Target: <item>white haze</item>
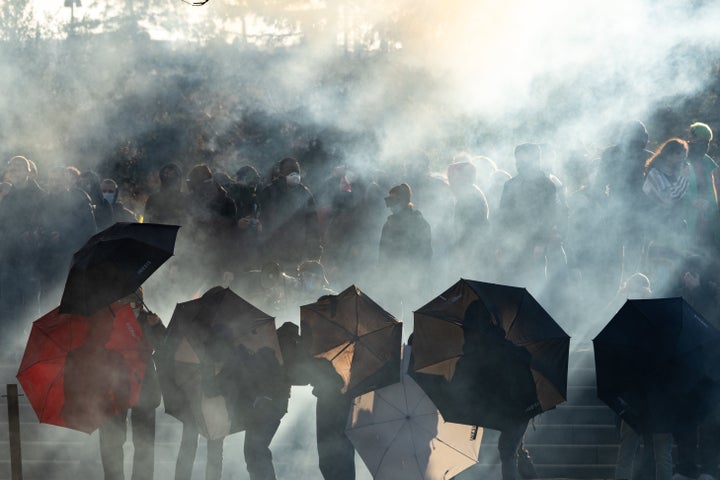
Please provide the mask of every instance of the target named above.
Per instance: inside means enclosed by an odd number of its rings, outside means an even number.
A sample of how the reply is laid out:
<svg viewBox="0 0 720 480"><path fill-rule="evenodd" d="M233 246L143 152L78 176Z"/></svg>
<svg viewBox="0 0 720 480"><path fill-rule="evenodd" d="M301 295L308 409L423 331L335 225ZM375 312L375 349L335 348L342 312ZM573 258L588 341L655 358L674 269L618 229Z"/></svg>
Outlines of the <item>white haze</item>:
<svg viewBox="0 0 720 480"><path fill-rule="evenodd" d="M695 95L714 79L717 67L709 60L718 49L717 20L720 16L720 4L715 2L659 1L448 1L416 2L400 0L354 2L352 22L357 31L368 31L370 26L388 23L395 33L388 52L365 51L359 42L344 52L336 34L306 39L301 46L273 50L265 45L248 47L247 57L227 57L228 41L240 46L238 32L221 25L224 38L216 39L208 27L218 28L223 12L232 7L221 0L211 0L203 7L192 7L179 1L157 3L164 8L151 31L154 38L173 39L151 49L140 34L125 43L108 36L63 38L70 12L57 0L36 3L50 14L36 17L49 23L40 29L41 43L1 44L0 59L0 150L5 158L22 153L36 161L41 173L55 163L91 168L129 139L141 137L162 124L163 118L134 117L123 110L131 102L136 105L177 100L168 94L183 81L188 118L206 116L207 149L216 149L225 130L250 110L293 120L319 136L328 127L373 137L348 147L342 159L356 170L380 167L389 171L410 151L421 148L431 153L433 170L442 173L454 154L464 150L491 157L503 168L513 173L512 151L516 144L528 141L550 143L559 150L583 145L594 155L614 140L610 131L619 122L632 119L649 120L661 109L674 111L680 121L669 130L648 132L654 146L670 136L683 136L690 121L710 121L681 110L683 98ZM303 472L315 472L313 424L306 421L315 408L307 389L299 389L300 396L294 398L275 441L275 458L304 462ZM175 304L189 298L150 283L148 304L168 322ZM226 441L226 470L236 478L246 478L237 437ZM580 338L596 333L599 325L557 320ZM90 20L104 11L105 3L86 0L76 14ZM146 67L149 60L167 54L175 76ZM418 295L426 302L450 285L445 278ZM422 304L404 306L406 328L411 328L411 311ZM232 173L238 162L229 151L226 164ZM127 7L124 1L106 2L118 12ZM362 68L343 67L351 59L365 62ZM493 279L493 272L478 272L476 279ZM159 163L177 160L181 147ZM346 91L339 87L344 83L333 74L348 76ZM373 295L375 285L357 285ZM217 103L193 102L194 95ZM359 479L370 478L361 465ZM285 155L279 151L265 166ZM286 318L298 322L297 314L289 313ZM338 292L348 285L333 285ZM305 427L291 428L298 421Z"/></svg>

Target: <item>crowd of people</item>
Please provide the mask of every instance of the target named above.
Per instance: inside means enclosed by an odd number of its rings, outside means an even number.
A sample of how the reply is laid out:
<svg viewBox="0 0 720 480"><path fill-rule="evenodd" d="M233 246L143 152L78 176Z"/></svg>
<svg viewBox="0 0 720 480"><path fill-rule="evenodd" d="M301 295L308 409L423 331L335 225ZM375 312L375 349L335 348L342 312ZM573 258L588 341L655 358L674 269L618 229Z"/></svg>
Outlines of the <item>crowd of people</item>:
<svg viewBox="0 0 720 480"><path fill-rule="evenodd" d="M155 297L170 305L199 296L214 285L230 287L268 313L280 316L335 290L356 284L397 317L411 323L412 312L460 277L527 287L570 334L584 337L608 320L627 297L682 296L712 324L718 323L718 271L714 264L720 240L717 163L707 154L714 135L708 124L695 123L650 151L648 130L641 121L626 123L616 143L593 155L583 150L556 152L549 144L523 143L514 147L514 163L501 166L489 158L464 152L448 155L441 173L430 171L438 162L420 151L409 154L403 169L390 172L381 165L351 165L339 162L315 167L312 177L324 179L307 186L301 163L291 156L268 165L240 165L236 172L225 172L210 164L168 162L158 170L159 191L148 193L145 204L123 205L123 182L71 166L40 163L18 154L0 166L0 259L0 317L5 333L6 351L16 351L32 320L57 305L73 254L90 236L117 222L139 221L181 225L175 254L162 273L162 293ZM693 479L702 473L718 478L717 455L720 446L716 438L710 448L715 460L703 471L684 456L676 472ZM629 438L617 478L628 478L627 455L639 441L623 428L623 439ZM655 459L666 462L656 469L657 480L668 480L667 447ZM668 446L667 437L644 439ZM250 472L252 478L274 478L274 473L261 475ZM683 446L693 444L692 435L684 434ZM719 427L714 423L701 426L702 431Z"/></svg>

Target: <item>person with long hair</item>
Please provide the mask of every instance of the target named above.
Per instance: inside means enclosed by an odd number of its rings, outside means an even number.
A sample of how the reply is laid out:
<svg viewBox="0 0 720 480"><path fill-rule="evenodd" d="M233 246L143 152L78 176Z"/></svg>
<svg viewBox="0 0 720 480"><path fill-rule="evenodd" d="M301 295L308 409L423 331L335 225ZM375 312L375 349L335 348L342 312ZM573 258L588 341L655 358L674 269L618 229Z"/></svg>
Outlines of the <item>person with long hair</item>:
<svg viewBox="0 0 720 480"><path fill-rule="evenodd" d="M689 236L687 222L692 206L688 200L687 192L690 185L690 167L687 160L688 144L679 138L671 138L663 143L647 161L643 190L649 201L644 221L644 231L647 236L646 247L648 272L655 281L660 293L669 286L669 281L678 261L682 258L689 246Z"/></svg>

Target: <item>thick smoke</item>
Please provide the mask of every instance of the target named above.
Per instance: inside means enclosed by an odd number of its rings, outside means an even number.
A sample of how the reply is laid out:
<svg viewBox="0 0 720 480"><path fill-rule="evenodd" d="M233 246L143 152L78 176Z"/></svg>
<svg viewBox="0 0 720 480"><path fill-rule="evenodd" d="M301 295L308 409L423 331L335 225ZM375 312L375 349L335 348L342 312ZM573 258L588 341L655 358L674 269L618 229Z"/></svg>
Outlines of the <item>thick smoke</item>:
<svg viewBox="0 0 720 480"><path fill-rule="evenodd" d="M5 159L21 153L37 163L41 179L56 164L94 170L121 183L127 205L141 214L147 194L157 187L157 168L172 160L188 167L205 162L232 175L242 164L253 163L265 176L275 162L288 155L299 158L311 190L317 190L336 165L346 165L357 177L377 179L385 194L391 185L403 181L423 150L434 173L445 176L448 164L461 152L488 156L502 169L514 174L513 148L523 142L547 144L546 167L566 183L565 159L580 148L592 159L618 139L616 125L638 118L648 125L651 149L670 136L684 137L692 120L720 126L716 110L706 116L704 92L716 92L719 4L707 1L608 1L496 2L465 0L422 2L404 0L313 3L292 7L281 1L240 7L229 0L212 0L203 7L192 7L179 1L85 1L71 12L59 2L34 2L32 15L18 7L0 10L0 113L0 151ZM463 276L497 282L503 272L449 267L443 263L445 248L443 217L452 215L447 206L416 198L418 207L433 226L436 275L401 302L386 293L405 281L391 274L360 276L354 283L405 322L405 339L412 330L412 312ZM168 323L176 302L186 301L223 281L217 272L196 272L178 279L170 261L146 285L147 304ZM313 424L306 421L314 405L308 389L299 388L276 439L276 458L305 463L303 470L313 473ZM544 304L573 336L584 340L597 333L604 320L568 318L568 311ZM244 479L244 466L232 452L240 450L237 437L226 441L226 468ZM295 305L271 313L283 321L299 321ZM27 324L52 307L51 302L27 314ZM192 256L181 233L177 257ZM367 242L377 242L380 232L368 232ZM488 184L480 168L478 185ZM332 285L337 292L349 285Z"/></svg>

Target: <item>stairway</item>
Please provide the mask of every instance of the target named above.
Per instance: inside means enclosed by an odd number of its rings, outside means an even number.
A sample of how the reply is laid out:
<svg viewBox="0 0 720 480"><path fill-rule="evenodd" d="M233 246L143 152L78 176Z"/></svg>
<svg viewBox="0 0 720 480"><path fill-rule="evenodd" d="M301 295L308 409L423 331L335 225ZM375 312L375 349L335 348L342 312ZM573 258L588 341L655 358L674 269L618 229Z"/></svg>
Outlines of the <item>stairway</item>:
<svg viewBox="0 0 720 480"><path fill-rule="evenodd" d="M596 392L593 351L591 343L583 343L572 348L569 361L568 384L568 400L556 408L539 416L529 425L525 439L525 444L533 459L537 472L541 478L612 479L619 440L615 423L615 414L597 398ZM499 431L485 430L479 464L456 478L460 480L501 478L497 446Z"/></svg>
<svg viewBox="0 0 720 480"><path fill-rule="evenodd" d="M612 478L618 441L613 413L596 398L592 348L590 344L580 344L570 354L567 402L540 416L529 426L525 441L541 478L603 479ZM89 435L50 425L40 424L25 397L20 398L20 414L24 480L65 480L102 478L97 433ZM308 387L294 387L290 408L272 444L278 478L320 480L315 447L315 401ZM156 443L156 480L172 479L181 431L181 423L158 409ZM498 432L485 430L479 464L456 477L457 480L500 479L497 445ZM242 454L243 436L241 432L226 439L224 451L224 479L243 480L248 478ZM7 417L7 398L1 397L0 402L0 480L11 479ZM11 361L0 362L0 388L5 394L5 383L17 383L14 377L18 365ZM200 440L193 478L204 478L205 443ZM370 480L370 475L360 459L356 456L357 480ZM125 448L128 472L133 447L128 443Z"/></svg>

